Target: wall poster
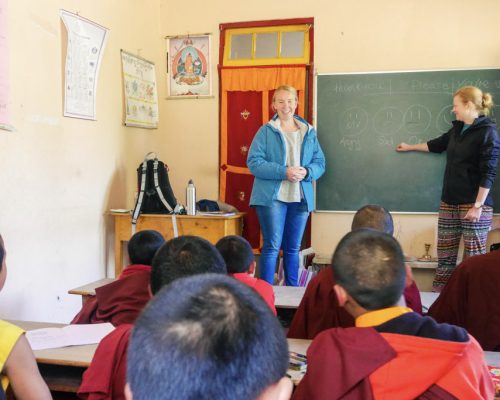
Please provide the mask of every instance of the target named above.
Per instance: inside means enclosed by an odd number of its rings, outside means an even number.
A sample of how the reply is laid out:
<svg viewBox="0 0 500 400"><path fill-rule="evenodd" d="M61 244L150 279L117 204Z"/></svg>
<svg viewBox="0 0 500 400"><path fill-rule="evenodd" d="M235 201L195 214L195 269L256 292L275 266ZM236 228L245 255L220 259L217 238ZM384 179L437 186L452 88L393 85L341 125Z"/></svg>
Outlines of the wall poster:
<svg viewBox="0 0 500 400"><path fill-rule="evenodd" d="M78 118L96 120L96 92L98 75L107 38L108 29L94 22L61 9L61 17L68 33L65 67L64 108L64 116Z"/></svg>
<svg viewBox="0 0 500 400"><path fill-rule="evenodd" d="M201 34L197 35L175 36L167 37L167 50L168 98L195 98L212 97L210 54L210 34Z"/></svg>
<svg viewBox="0 0 500 400"><path fill-rule="evenodd" d="M159 119L157 89L155 70L155 64L149 61L125 51L121 50L123 80L125 109L125 125L146 128L157 128Z"/></svg>

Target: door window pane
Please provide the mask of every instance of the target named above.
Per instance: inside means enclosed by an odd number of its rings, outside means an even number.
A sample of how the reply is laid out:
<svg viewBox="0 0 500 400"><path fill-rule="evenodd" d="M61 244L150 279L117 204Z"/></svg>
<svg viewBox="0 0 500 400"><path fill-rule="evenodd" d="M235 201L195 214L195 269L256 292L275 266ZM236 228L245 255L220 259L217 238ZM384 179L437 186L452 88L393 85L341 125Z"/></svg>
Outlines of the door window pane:
<svg viewBox="0 0 500 400"><path fill-rule="evenodd" d="M256 47L255 58L275 58L278 56L277 51L278 36L278 32L272 32L268 33L256 33Z"/></svg>
<svg viewBox="0 0 500 400"><path fill-rule="evenodd" d="M230 59L251 59L252 41L252 34L241 34L237 35L231 35L231 54Z"/></svg>
<svg viewBox="0 0 500 400"><path fill-rule="evenodd" d="M281 53L281 57L303 57L305 32L283 32L282 34Z"/></svg>

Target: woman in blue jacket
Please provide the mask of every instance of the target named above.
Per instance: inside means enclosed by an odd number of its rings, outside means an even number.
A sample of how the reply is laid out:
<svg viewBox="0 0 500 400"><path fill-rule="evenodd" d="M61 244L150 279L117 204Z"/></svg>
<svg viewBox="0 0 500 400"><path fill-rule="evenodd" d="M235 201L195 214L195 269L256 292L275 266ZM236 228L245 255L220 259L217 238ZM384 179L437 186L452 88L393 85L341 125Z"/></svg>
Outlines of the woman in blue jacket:
<svg viewBox="0 0 500 400"><path fill-rule="evenodd" d="M500 146L500 141L495 123L487 117L493 105L492 96L488 93L483 93L479 88L472 86L465 86L455 92L453 100L453 108L456 118L451 129L441 136L425 143L411 145L404 143L397 145L397 151L420 151L438 153L447 151L447 160L444 176L438 224L438 264L432 290L440 292L455 269L460 239L463 234L464 241L464 257L486 253L487 235L491 225L493 213L493 201L490 191L495 179Z"/></svg>
<svg viewBox="0 0 500 400"><path fill-rule="evenodd" d="M280 86L275 90L271 106L277 113L271 120L260 128L254 138L249 151L247 162L250 171L255 177L250 203L256 210L263 238L263 245L260 260L260 277L273 285L277 258L281 246L283 250L285 281L287 286L296 286L298 277L299 255L300 246L309 213L314 207L314 196L312 182L320 177L325 172L325 158L318 141L315 129L304 120L294 114L297 107L298 98L296 89L290 86Z"/></svg>

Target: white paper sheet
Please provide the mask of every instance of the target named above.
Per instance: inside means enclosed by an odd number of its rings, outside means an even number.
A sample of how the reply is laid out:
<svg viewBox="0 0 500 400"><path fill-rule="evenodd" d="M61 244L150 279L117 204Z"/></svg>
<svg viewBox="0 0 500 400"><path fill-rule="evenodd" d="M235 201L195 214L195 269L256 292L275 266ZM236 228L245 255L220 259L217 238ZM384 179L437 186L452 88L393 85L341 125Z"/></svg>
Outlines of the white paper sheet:
<svg viewBox="0 0 500 400"><path fill-rule="evenodd" d="M96 92L98 75L107 38L108 29L80 16L61 10L61 18L66 28L68 34L67 49L65 67L65 81L64 116L96 120Z"/></svg>
<svg viewBox="0 0 500 400"><path fill-rule="evenodd" d="M40 350L52 348L57 348L78 345L98 344L107 334L114 330L114 326L110 323L103 323L101 324L78 324L70 325L60 328L46 328L33 330L26 332L27 339L33 350Z"/></svg>

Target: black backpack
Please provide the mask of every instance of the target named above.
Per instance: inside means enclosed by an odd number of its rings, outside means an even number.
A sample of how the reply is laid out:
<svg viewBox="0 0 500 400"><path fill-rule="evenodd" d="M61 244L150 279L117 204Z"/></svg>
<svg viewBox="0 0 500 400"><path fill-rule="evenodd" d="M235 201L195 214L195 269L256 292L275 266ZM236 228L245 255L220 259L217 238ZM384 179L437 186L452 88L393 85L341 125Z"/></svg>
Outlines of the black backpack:
<svg viewBox="0 0 500 400"><path fill-rule="evenodd" d="M138 194L132 217L132 234L135 233L135 229L138 218L141 212L149 214L173 214L174 236L177 236L176 232L175 215L183 213L183 207L178 204L169 181L167 165L158 159L155 153L151 152L145 155L144 161L137 167L138 185Z"/></svg>

